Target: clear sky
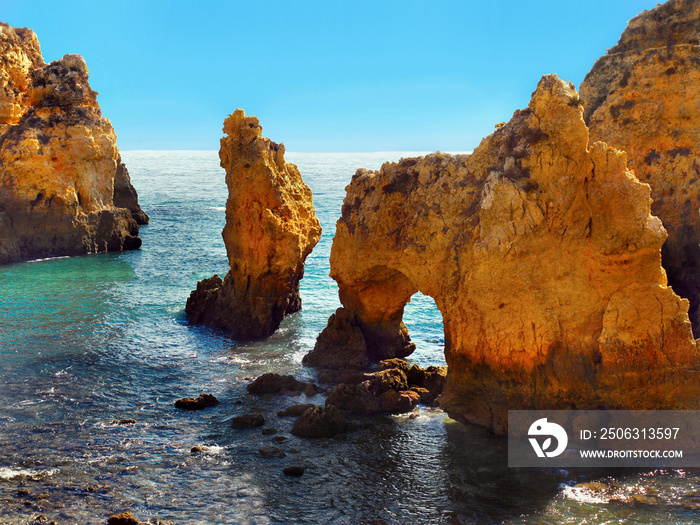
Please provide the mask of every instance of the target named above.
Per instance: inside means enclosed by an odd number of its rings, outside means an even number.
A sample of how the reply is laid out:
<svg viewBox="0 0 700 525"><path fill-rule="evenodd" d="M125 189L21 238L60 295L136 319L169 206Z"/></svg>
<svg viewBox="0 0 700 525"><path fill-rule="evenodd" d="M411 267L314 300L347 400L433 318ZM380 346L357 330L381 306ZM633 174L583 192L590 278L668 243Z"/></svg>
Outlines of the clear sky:
<svg viewBox="0 0 700 525"><path fill-rule="evenodd" d="M501 121L508 121L516 109L525 107L542 74L554 73L578 86L596 59L617 42L629 19L658 2L651 0L521 1L516 0L452 1L333 0L315 1L239 0L219 1L0 0L0 20L16 27L28 27L36 31L47 63L71 52L84 56L104 115L113 122L121 149L218 149L223 119L238 107L259 118L266 137L285 143L288 151L351 151L470 150Z"/></svg>

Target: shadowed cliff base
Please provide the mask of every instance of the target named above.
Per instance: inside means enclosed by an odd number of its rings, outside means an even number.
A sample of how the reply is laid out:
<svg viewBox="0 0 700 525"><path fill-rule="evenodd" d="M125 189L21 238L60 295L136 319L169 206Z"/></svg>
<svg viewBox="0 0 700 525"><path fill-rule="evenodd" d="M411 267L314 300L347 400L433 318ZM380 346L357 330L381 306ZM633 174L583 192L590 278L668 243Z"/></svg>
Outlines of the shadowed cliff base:
<svg viewBox="0 0 700 525"><path fill-rule="evenodd" d="M87 66L80 55L68 55L48 65L44 64L36 35L29 29L16 29L0 22L0 75L6 80L0 94L0 263L62 255L72 255L139 248L141 244L138 234L138 223L145 224L149 218L138 206L138 198L119 155L114 131L108 119L103 117L96 99L97 94L89 87Z"/></svg>
<svg viewBox="0 0 700 525"><path fill-rule="evenodd" d="M257 339L267 337L277 329L284 316L300 309L299 282L303 276L304 262L321 237L321 228L312 203L312 194L295 165L284 161L285 146L262 137L262 129L257 118L245 116L244 110L238 109L224 121L224 132L228 135L221 139L220 160L225 171L229 194L226 207L226 224L222 233L231 269L223 280L217 275L199 282L187 301L186 313L191 324L203 324L228 330L237 337Z"/></svg>
<svg viewBox="0 0 700 525"><path fill-rule="evenodd" d="M618 43L596 62L581 84L580 91L585 108L584 116L593 141L602 140L627 152L629 166L640 180L651 185L652 212L661 219L668 233L668 238L662 249L663 266L675 291L690 302L690 317L696 336L700 335L700 123L700 56L698 52L700 28L700 0L671 0L630 20Z"/></svg>
<svg viewBox="0 0 700 525"><path fill-rule="evenodd" d="M579 97L573 87L550 74L542 78L528 107L482 142L472 155L431 155L386 164L377 173L359 169L348 187L331 254L331 275L338 283L342 309L335 313L305 363L326 366L336 358L356 366L408 350L408 337L401 321L405 304L416 291L433 297L444 321L446 358L449 370L441 405L452 417L505 432L508 409L547 408L696 408L698 353L687 314L689 305L668 287L661 263L661 247L667 235L659 219L650 213L649 185L640 183L626 165L625 154L601 142L590 143Z"/></svg>

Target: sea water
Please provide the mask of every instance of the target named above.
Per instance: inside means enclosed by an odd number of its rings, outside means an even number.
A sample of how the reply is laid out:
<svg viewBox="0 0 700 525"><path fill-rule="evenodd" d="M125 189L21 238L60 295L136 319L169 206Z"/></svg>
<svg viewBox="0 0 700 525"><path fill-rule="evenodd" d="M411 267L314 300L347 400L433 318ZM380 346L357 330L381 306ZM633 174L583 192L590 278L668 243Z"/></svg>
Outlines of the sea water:
<svg viewBox="0 0 700 525"><path fill-rule="evenodd" d="M273 336L261 342L240 342L219 330L187 324L183 305L198 281L215 273L224 276L228 265L222 237L227 190L216 152L122 152L144 209L152 222L140 230L144 246L138 251L26 262L0 268L0 523L105 523L108 516L128 510L142 521L185 524L345 523L349 524L612 523L693 523L700 519L700 478L693 472L657 471L602 473L507 468L506 443L482 429L455 423L439 410L419 407L413 420L406 415L369 419L365 427L339 439L306 440L290 435L292 421L275 415L281 408L300 402L324 403L323 397L249 396L245 387L251 378L265 372L289 373L311 381L315 374L300 363L339 304L335 282L329 277L329 253L346 186L357 167L376 169L384 162L414 155L410 153L337 154L287 154L287 159L297 164L314 194L314 204L324 230L321 241L308 259L301 287L303 310L285 320ZM441 316L430 298L416 294L406 309L405 320L417 349L410 359L423 366L445 363ZM274 442L259 429L233 430L229 421L238 414L254 411L263 413L267 426L289 439L278 446L288 454L283 458L263 458L257 450ZM174 400L205 392L216 394L221 404L198 413L175 409ZM602 480L610 490L594 496L575 487L578 481ZM307 469L301 478L287 478L281 469L295 464ZM648 495L644 503L627 504L629 494ZM134 424L118 424L122 419L134 419Z"/></svg>

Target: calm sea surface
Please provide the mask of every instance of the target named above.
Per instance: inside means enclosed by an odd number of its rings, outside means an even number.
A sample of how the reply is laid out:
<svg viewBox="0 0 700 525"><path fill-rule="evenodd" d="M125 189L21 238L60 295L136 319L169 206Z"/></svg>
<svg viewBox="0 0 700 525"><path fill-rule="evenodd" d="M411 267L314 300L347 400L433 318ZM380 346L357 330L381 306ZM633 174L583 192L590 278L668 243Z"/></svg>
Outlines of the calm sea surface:
<svg viewBox="0 0 700 525"><path fill-rule="evenodd" d="M143 247L140 251L38 261L0 267L0 524L42 523L102 524L113 514L128 510L142 521L168 520L178 524L264 524L271 523L414 524L697 523L700 517L700 479L696 472L670 471L606 473L508 469L506 443L477 428L460 425L434 409L419 408L417 420L404 416L373 419L367 428L334 440L304 440L290 435L292 420L276 417L277 410L308 398L248 396L245 387L252 377L271 370L313 380L314 372L301 366L301 360L339 304L335 282L329 278L329 252L346 185L358 167L374 168L411 153L335 154L288 154L286 159L297 164L310 188L325 233L307 262L302 288L304 310L285 320L277 333L263 342L240 343L220 331L186 325L184 303L199 279L226 272L227 262L221 234L227 190L216 152L122 152L151 224L142 228ZM406 323L418 348L412 359L422 365L444 364L442 321L431 299L416 295L406 309ZM269 426L290 439L279 446L288 453L285 458L262 458L257 449L274 443L258 429L233 430L229 419L248 411L262 411ZM222 403L205 411L188 413L173 408L175 399L213 392ZM610 494L590 496L572 487L577 482L598 480L610 486ZM300 479L283 476L283 467L302 465L307 471ZM630 504L613 501L628 494L649 495L644 503ZM134 425L113 424L124 417L136 420ZM206 453L192 454L195 445L210 447ZM322 405L322 395L309 400Z"/></svg>

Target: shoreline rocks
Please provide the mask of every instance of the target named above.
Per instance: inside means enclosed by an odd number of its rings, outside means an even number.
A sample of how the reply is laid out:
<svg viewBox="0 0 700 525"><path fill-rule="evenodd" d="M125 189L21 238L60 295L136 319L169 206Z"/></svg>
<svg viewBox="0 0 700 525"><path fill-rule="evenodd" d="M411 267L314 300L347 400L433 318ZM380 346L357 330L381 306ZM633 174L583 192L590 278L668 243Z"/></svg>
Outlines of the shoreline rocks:
<svg viewBox="0 0 700 525"><path fill-rule="evenodd" d="M352 382L335 381L337 385L326 398L326 407L333 406L349 414L364 415L373 415L382 413L395 414L410 412L420 403L429 406L438 406L437 400L442 393L447 375L447 367L437 367L433 366L423 369L414 364L410 367L406 361L395 358L379 362L380 371L364 373L360 376L344 374L335 374L338 379L350 378Z"/></svg>
<svg viewBox="0 0 700 525"><path fill-rule="evenodd" d="M315 214L311 192L295 165L284 160L285 144L277 144L262 136L262 129L257 118L245 116L244 110L238 109L224 121L224 131L227 136L221 139L220 157L221 165L225 169L229 195L226 207L226 224L222 233L231 269L223 280L218 275L201 281L188 298L185 311L191 324L203 324L228 330L237 337L247 339L262 339L272 334L285 316L300 310L299 282L303 276L304 262L321 237L321 226Z"/></svg>
<svg viewBox="0 0 700 525"><path fill-rule="evenodd" d="M42 58L38 40L32 30L13 28L0 22L0 72L5 80L0 95L0 264L45 257L137 249L141 244L136 216L143 222L148 217L139 207L136 193L121 162L112 125L102 114L96 96L89 84L87 67L81 55L68 55L47 65ZM132 196L125 206L121 195L126 191Z"/></svg>

